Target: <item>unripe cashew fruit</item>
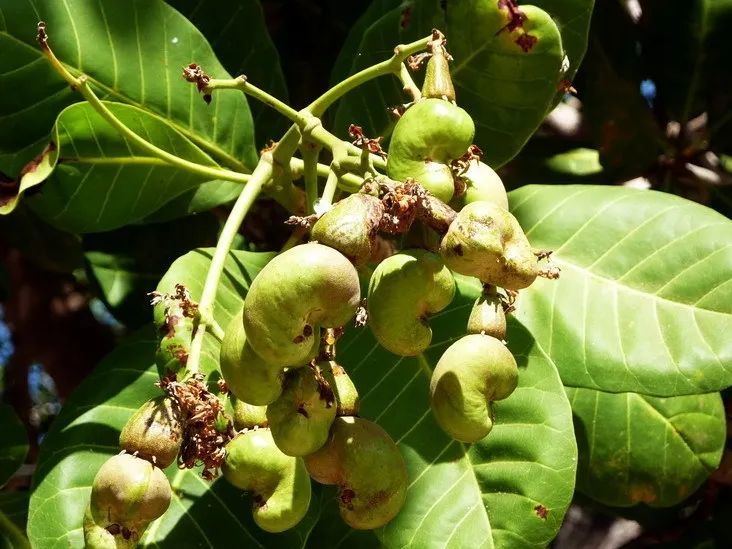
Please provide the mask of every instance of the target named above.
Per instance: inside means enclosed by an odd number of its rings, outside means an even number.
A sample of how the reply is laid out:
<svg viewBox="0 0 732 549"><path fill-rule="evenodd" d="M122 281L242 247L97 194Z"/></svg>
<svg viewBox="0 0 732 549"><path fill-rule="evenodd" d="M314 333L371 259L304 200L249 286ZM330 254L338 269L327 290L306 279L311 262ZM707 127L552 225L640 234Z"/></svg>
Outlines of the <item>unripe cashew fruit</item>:
<svg viewBox="0 0 732 549"><path fill-rule="evenodd" d="M169 482L162 470L143 459L129 454L119 454L112 457L103 464L93 480L90 503L91 517L94 523L109 530L119 526L121 536L123 531L136 540L149 523L163 515L169 506L171 498L171 490Z"/></svg>
<svg viewBox="0 0 732 549"><path fill-rule="evenodd" d="M322 374L322 375L329 384L333 392L336 403L336 416L354 416L358 415L360 408L360 398L355 385L344 368L334 361L322 361L317 364Z"/></svg>
<svg viewBox="0 0 732 549"><path fill-rule="evenodd" d="M311 485L302 459L285 455L276 447L270 429L262 428L241 432L227 444L225 461L222 470L224 476L232 485L252 493L252 511L254 520L259 527L266 531L275 533L284 531L295 526L305 515L309 507L311 495Z"/></svg>
<svg viewBox="0 0 732 549"><path fill-rule="evenodd" d="M119 525L110 525L109 530L95 523L89 505L87 507L84 517L83 525L85 549L133 549L137 546L141 532L135 532L134 537L131 531L124 532ZM127 535L127 540L124 536Z"/></svg>
<svg viewBox="0 0 732 549"><path fill-rule="evenodd" d="M481 295L476 300L470 314L467 325L467 334L482 334L491 336L499 340L504 340L506 336L506 316L500 296L498 294L495 286L485 286Z"/></svg>
<svg viewBox="0 0 732 549"><path fill-rule="evenodd" d="M432 411L440 427L451 437L456 440L469 443L476 442L488 435L493 425L491 402L507 398L516 388L518 381L518 371L516 362L513 356L503 343L497 339L487 335L471 334L456 341L447 349L439 360L431 378L430 389Z"/></svg>
<svg viewBox="0 0 732 549"><path fill-rule="evenodd" d="M492 203L483 201L468 204L460 211L443 238L440 247L440 252L446 264L451 270L467 276L475 276L482 282L513 290L518 290L528 287L537 277L539 270L537 258L534 254L526 237L517 220L506 210Z"/></svg>
<svg viewBox="0 0 732 549"><path fill-rule="evenodd" d="M148 401L139 408L127 422L121 432L119 441L120 447L128 452L151 462L161 468L166 468L176 460L181 446L183 434L182 414L177 404L170 398L166 396L160 396Z"/></svg>
<svg viewBox="0 0 732 549"><path fill-rule="evenodd" d="M379 344L391 352L403 356L413 356L419 354L429 346L432 336L432 331L427 322L427 315L442 310L450 304L454 296L455 286L454 278L438 254L420 249L404 250L384 260L376 268L370 280L368 292L368 323Z"/></svg>
<svg viewBox="0 0 732 549"><path fill-rule="evenodd" d="M455 191L455 186L450 164L455 159L461 157L472 143L475 131L474 123L466 111L452 103L438 98L423 98L407 109L395 125L390 143L387 164L387 173L390 178L400 181L412 178L439 199L447 203L451 200Z"/></svg>
<svg viewBox="0 0 732 549"><path fill-rule="evenodd" d="M266 406L257 406L249 404L233 396L233 416L234 426L236 430L250 429L256 427L268 427L266 415Z"/></svg>
<svg viewBox="0 0 732 549"><path fill-rule="evenodd" d="M360 193L355 193L341 200L319 218L311 230L311 240L338 250L358 267L365 265L375 251L378 228L384 211L384 205L377 197Z"/></svg>
<svg viewBox="0 0 732 549"><path fill-rule="evenodd" d="M277 256L268 263L253 281L244 302L243 323L248 343L257 354L268 363L283 367L300 366L310 361L315 355L321 327L340 327L353 318L360 301L360 289L357 271L347 258L333 248L315 242L296 246Z"/></svg>
<svg viewBox="0 0 732 549"><path fill-rule="evenodd" d="M282 381L284 370L282 366L269 364L254 351L249 343L243 325L243 310L231 320L225 331L225 335L220 348L220 360L221 372L231 392L240 400L256 406L264 406L276 400L282 392ZM311 341L313 355L317 352L318 341Z"/></svg>
<svg viewBox="0 0 732 549"><path fill-rule="evenodd" d="M496 172L488 165L478 160L470 161L468 169L459 177L465 185L465 190L463 194L454 198L451 204L458 211L468 204L480 201L486 201L497 205L506 210L509 208L507 194L502 181Z"/></svg>
<svg viewBox="0 0 732 549"><path fill-rule="evenodd" d="M319 449L326 442L331 425L336 416L336 405L332 389L315 368L310 366L288 371L285 375L282 395L267 407L266 414L273 439L280 450L289 456L305 456Z"/></svg>
<svg viewBox="0 0 732 549"><path fill-rule="evenodd" d="M193 335L193 318L184 316L180 311L180 307L175 307L174 310L169 312L170 320L161 328L162 334L158 348L156 351L155 362L161 375L165 375L169 372L176 372L185 367L187 362L188 356Z"/></svg>
<svg viewBox="0 0 732 549"><path fill-rule="evenodd" d="M408 480L406 466L398 448L389 435L376 423L357 417L337 417L333 424L328 441L324 447L304 458L309 473L318 483L338 485L340 514L348 525L356 529L374 529L384 525L394 518L404 504Z"/></svg>

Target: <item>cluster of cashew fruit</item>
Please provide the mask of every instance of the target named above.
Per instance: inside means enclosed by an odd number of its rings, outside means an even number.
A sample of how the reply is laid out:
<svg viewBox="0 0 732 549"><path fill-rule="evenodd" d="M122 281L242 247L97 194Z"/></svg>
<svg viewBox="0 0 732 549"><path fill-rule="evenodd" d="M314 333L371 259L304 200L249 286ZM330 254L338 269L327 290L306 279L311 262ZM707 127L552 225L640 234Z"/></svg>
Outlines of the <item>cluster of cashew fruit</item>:
<svg viewBox="0 0 732 549"><path fill-rule="evenodd" d="M220 356L221 369L229 390L236 397L235 427L241 431L227 445L227 454L222 470L224 477L236 486L252 493L254 521L264 530L278 532L292 527L304 517L310 502L310 477L321 483L337 486L341 514L346 523L356 529L371 529L384 525L394 517L404 503L407 483L406 467L397 446L381 427L359 416L359 394L344 369L334 361L335 329L347 324L356 315L361 299L359 275L353 264L335 248L312 242L296 246L273 259L253 281L245 299L243 308L226 329Z"/></svg>
<svg viewBox="0 0 732 549"><path fill-rule="evenodd" d="M311 241L285 250L269 262L252 282L239 312L225 328L219 358L223 382L216 397L200 381L163 377L161 385L169 395L147 403L130 419L119 440L124 452L108 461L95 478L85 524L87 545L96 548L133 546L149 523L163 514L171 498L170 486L160 469L177 459L181 468L203 463L206 478L214 477L219 467L228 482L250 493L253 519L264 531L279 532L292 528L305 516L310 504L312 480L337 487L340 513L346 524L357 529L376 529L393 520L405 502L408 482L406 465L396 444L380 426L359 416L359 395L345 369L335 361L336 340L346 325L367 323L381 347L400 356L418 356L432 344L429 316L447 308L457 291L453 273L478 278L484 287L468 318L466 334L446 348L432 373L429 390L432 411L440 427L453 439L472 444L490 434L495 419L491 403L509 397L518 384L518 367L506 344L506 312L511 310L517 292L531 285L537 276L556 277L556 271L539 264L549 253L533 251L517 220L509 213L506 192L498 175L480 160L480 150L472 143L475 129L470 115L456 105L443 38L438 32L431 47L422 93L403 111L392 132L385 175L369 178L360 191L339 200L327 212L306 219ZM155 359L162 372L184 372L197 312L184 287L177 287L175 296L156 294L162 339ZM368 279L365 310L360 281Z"/></svg>

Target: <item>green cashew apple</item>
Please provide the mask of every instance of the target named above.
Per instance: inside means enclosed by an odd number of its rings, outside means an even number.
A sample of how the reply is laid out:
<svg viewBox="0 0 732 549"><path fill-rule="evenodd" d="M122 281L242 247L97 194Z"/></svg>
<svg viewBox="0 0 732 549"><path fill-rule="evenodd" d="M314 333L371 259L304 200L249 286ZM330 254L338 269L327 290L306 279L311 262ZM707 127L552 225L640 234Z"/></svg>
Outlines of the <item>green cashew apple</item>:
<svg viewBox="0 0 732 549"><path fill-rule="evenodd" d="M334 361L322 361L317 364L323 376L330 386L333 392L336 403L336 416L357 416L360 409L360 398L355 385L344 368Z"/></svg>
<svg viewBox="0 0 732 549"><path fill-rule="evenodd" d="M130 453L147 460L161 468L166 468L176 460L181 446L183 435L183 418L177 403L167 396L160 396L148 401L134 413L125 425L120 434L120 447Z"/></svg>
<svg viewBox="0 0 732 549"><path fill-rule="evenodd" d="M186 365L193 335L194 322L193 318L184 316L179 312L177 313L171 312L168 320L161 329L162 334L156 354L155 359L156 364L161 375L165 375L169 372L176 372L185 367ZM179 306L174 309L180 311Z"/></svg>
<svg viewBox="0 0 732 549"><path fill-rule="evenodd" d="M326 442L331 425L336 416L336 405L332 389L315 368L311 366L288 371L285 375L282 393L278 399L267 406L266 415L273 438L279 449L288 456L305 456L319 449Z"/></svg>
<svg viewBox="0 0 732 549"><path fill-rule="evenodd" d="M474 202L485 201L493 203L506 210L509 208L507 194L502 181L496 172L489 165L477 160L471 160L468 168L463 174L459 176L465 186L465 190L460 196L456 196L451 203L454 208L459 211L466 205Z"/></svg>
<svg viewBox="0 0 732 549"><path fill-rule="evenodd" d="M482 282L513 290L519 290L532 284L539 272L538 260L517 220L507 210L489 202L481 201L466 205L458 214L441 241L440 252L447 266L453 271L464 275L477 277Z"/></svg>
<svg viewBox="0 0 732 549"><path fill-rule="evenodd" d="M266 406L258 406L249 404L235 397L232 397L233 405L233 418L234 426L236 430L250 429L256 427L268 427L268 422L266 416Z"/></svg>
<svg viewBox="0 0 732 549"><path fill-rule="evenodd" d="M172 494L169 482L162 470L145 460L130 454L123 453L112 457L103 464L94 479L92 486L90 504L91 520L97 525L110 531L117 531L119 536L137 539L149 523L163 515L169 506Z"/></svg>
<svg viewBox="0 0 732 549"><path fill-rule="evenodd" d="M506 321L506 317L501 298L498 294L495 286L485 286L481 295L476 300L470 314L467 325L467 334L482 334L491 336L499 340L505 340L507 326Z"/></svg>
<svg viewBox="0 0 732 549"><path fill-rule="evenodd" d="M281 452L274 442L271 432L267 427L241 432L227 444L225 461L222 467L222 473L229 482L240 489L251 492L253 518L257 525L265 531L276 533L292 528L304 517L309 507L311 496L311 485L302 458L288 456Z"/></svg>
<svg viewBox="0 0 732 549"><path fill-rule="evenodd" d="M374 529L385 525L395 517L405 502L408 481L406 466L398 448L389 435L376 423L357 417L337 417L333 424L330 436L325 446L316 452L304 458L308 472L317 482L338 486L340 515L348 525L356 529Z"/></svg>
<svg viewBox="0 0 732 549"><path fill-rule="evenodd" d="M507 398L516 388L518 381L518 369L515 359L503 343L494 337L478 334L470 334L456 341L445 351L439 360L432 375L430 386L431 406L434 415L441 428L453 439L468 443L477 442L489 434L493 426L491 402Z"/></svg>
<svg viewBox="0 0 732 549"><path fill-rule="evenodd" d="M432 336L432 331L427 321L427 316L443 309L451 303L455 292L454 278L438 254L420 249L404 250L384 260L375 269L370 280L368 291L368 322L373 333L380 345L393 353L403 356L413 356L422 352L429 346Z"/></svg>
<svg viewBox="0 0 732 549"><path fill-rule="evenodd" d="M448 204L456 191L450 163L454 160L461 157L472 143L475 131L474 123L468 113L451 102L436 98L423 98L407 109L395 125L390 143L387 164L387 173L390 178L401 181L412 178L435 196Z"/></svg>
<svg viewBox="0 0 732 549"><path fill-rule="evenodd" d="M305 364L315 357L321 328L342 326L354 316L360 301L360 290L358 272L347 258L335 249L316 243L308 243L293 247L274 258L265 266L252 283L244 301L243 324L248 344L265 362L282 367L291 367Z"/></svg>
<svg viewBox="0 0 732 549"><path fill-rule="evenodd" d="M384 204L375 196L359 193L348 196L335 204L332 209L323 214L311 229L311 240L316 241L337 250L359 267L367 263L376 249L376 239L379 226L384 210Z"/></svg>
<svg viewBox="0 0 732 549"><path fill-rule="evenodd" d="M282 392L282 381L284 373L284 367L267 362L254 351L249 343L243 324L243 310L231 320L225 331L225 335L220 348L220 362L221 372L231 392L241 401L257 406L264 406L276 400ZM313 355L317 352L318 341L312 340L311 345ZM292 367L302 366L306 363L301 363Z"/></svg>

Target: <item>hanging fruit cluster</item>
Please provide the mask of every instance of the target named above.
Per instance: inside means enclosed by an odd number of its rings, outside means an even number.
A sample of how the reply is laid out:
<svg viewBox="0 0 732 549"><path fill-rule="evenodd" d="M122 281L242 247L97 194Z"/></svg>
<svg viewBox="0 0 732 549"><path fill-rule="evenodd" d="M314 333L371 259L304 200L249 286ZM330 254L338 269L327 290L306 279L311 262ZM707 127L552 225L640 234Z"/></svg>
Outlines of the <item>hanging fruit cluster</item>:
<svg viewBox="0 0 732 549"><path fill-rule="evenodd" d="M531 285L537 276L556 277L556 271L539 263L549 254L532 250L517 220L509 213L506 192L497 174L480 160L480 150L472 143L475 129L471 116L456 105L444 37L436 31L428 52L413 63L428 58L422 94L406 107L395 125L389 147L386 176L374 177L357 193L344 197L323 214L300 219L300 225L310 227L310 242L294 246L271 260L251 283L241 310L224 330L219 359L224 382L218 395L209 392L200 375L177 381L174 374L160 382L167 396L146 403L128 422L119 441L125 453L109 459L95 479L84 532L90 547L113 547L115 541L133 546L148 523L163 514L170 500L170 486L160 469L177 459L180 466L204 465L204 476L212 478L220 467L226 481L251 494L253 520L265 531L280 532L295 526L307 513L311 495L311 480L337 487L341 518L355 529L379 529L395 517L405 502L408 480L406 465L395 442L379 425L359 416L359 393L343 367L336 362L336 343L344 325L367 322L380 346L400 356L417 356L428 348L433 337L428 317L448 307L456 293L453 272L479 279L484 291L474 304L467 323L466 334L446 348L433 371L429 389L432 412L441 428L452 438L469 444L488 436L495 420L491 402L508 398L518 385L518 367L506 344L506 312L512 310L517 292ZM164 373L184 371L196 319L196 305L182 286L172 295L156 295L162 335L156 361ZM356 145L378 149L378 140L366 140L355 127ZM365 310L359 276L369 276Z"/></svg>

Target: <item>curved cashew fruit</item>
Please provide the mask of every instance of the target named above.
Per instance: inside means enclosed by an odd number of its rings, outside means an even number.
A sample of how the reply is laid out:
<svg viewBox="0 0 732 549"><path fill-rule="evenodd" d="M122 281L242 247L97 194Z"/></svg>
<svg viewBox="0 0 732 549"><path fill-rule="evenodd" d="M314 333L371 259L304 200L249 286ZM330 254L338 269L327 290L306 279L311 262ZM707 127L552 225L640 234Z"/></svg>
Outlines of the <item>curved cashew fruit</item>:
<svg viewBox="0 0 732 549"><path fill-rule="evenodd" d="M494 337L499 340L505 340L507 326L505 313L501 299L496 290L495 286L487 286L476 300L470 314L467 325L467 334L482 334Z"/></svg>
<svg viewBox="0 0 732 549"><path fill-rule="evenodd" d="M169 320L160 326L161 338L156 352L155 359L156 365L161 375L165 375L169 372L176 372L185 367L187 362L188 356L193 335L194 319L179 313L170 312Z"/></svg>
<svg viewBox="0 0 732 549"><path fill-rule="evenodd" d="M537 257L533 253L529 243L518 222L509 212L494 204L487 202L475 202L465 206L458 214L441 241L440 252L447 266L453 271L469 276L474 276L483 282L513 290L517 290L528 287L537 278L539 270Z"/></svg>
<svg viewBox="0 0 732 549"><path fill-rule="evenodd" d="M278 399L267 406L266 415L273 438L279 449L284 453L291 456L302 456L310 454L323 446L327 439L331 425L336 416L336 405L332 389L315 368L310 366L288 371L285 375L282 393Z"/></svg>
<svg viewBox="0 0 732 549"><path fill-rule="evenodd" d="M285 455L276 447L270 429L265 428L245 431L239 434L227 444L226 450L227 454L222 470L224 476L232 485L252 493L252 511L254 520L259 527L266 531L275 533L284 531L295 526L305 515L310 504L311 492L310 481L302 459Z"/></svg>
<svg viewBox="0 0 732 549"><path fill-rule="evenodd" d="M147 460L161 468L166 468L176 460L181 446L183 434L182 414L177 404L167 396L160 396L148 401L134 413L122 430L119 439L120 447L130 453Z"/></svg>
<svg viewBox="0 0 732 549"><path fill-rule="evenodd" d="M266 415L266 406L259 406L248 404L232 395L233 413L233 418L234 426L237 431L245 429L250 429L256 427L268 427Z"/></svg>
<svg viewBox="0 0 732 549"><path fill-rule="evenodd" d="M431 378L430 389L432 411L440 427L454 440L470 443L483 439L491 431L493 424L491 401L507 398L516 388L518 381L518 370L514 357L502 342L490 336L477 334L471 334L459 339L448 348L439 360Z"/></svg>
<svg viewBox="0 0 732 549"><path fill-rule="evenodd" d="M354 416L358 415L360 408L360 398L355 385L348 375L345 369L334 361L322 361L317 364L323 376L330 386L333 392L336 403L336 416Z"/></svg>
<svg viewBox="0 0 732 549"><path fill-rule="evenodd" d="M470 161L468 169L459 177L465 185L465 189L464 193L454 198L451 204L455 209L459 211L466 205L474 202L485 201L495 204L506 210L509 208L507 194L502 181L496 172L488 165L478 160Z"/></svg>
<svg viewBox="0 0 732 549"><path fill-rule="evenodd" d="M248 344L265 362L282 367L290 367L305 364L314 357L319 339L321 327L340 327L354 316L360 300L359 274L346 257L332 248L316 243L309 243L296 246L277 256L268 263L253 281L244 301L243 324Z"/></svg>
<svg viewBox="0 0 732 549"><path fill-rule="evenodd" d="M379 344L393 353L404 356L418 355L428 347L432 337L432 331L427 322L427 315L442 310L451 303L455 292L455 283L453 277L438 254L419 249L404 250L384 260L376 268L370 280L368 292L368 322Z"/></svg>
<svg viewBox="0 0 732 549"><path fill-rule="evenodd" d="M468 113L451 102L436 98L423 98L407 109L395 125L390 143L387 164L387 173L390 178L400 181L412 178L435 196L448 204L456 190L450 163L464 154L473 141L475 126Z"/></svg>
<svg viewBox="0 0 732 549"><path fill-rule="evenodd" d="M316 452L304 458L309 473L318 483L338 485L340 514L348 525L356 529L374 529L384 525L394 518L404 504L408 480L406 466L398 448L389 435L376 423L357 417L337 417L333 424L330 436L325 446Z"/></svg>
<svg viewBox="0 0 732 549"><path fill-rule="evenodd" d="M163 515L169 506L171 498L171 487L162 470L143 459L129 454L119 454L112 457L103 464L94 479L91 492L89 521L113 534L115 538L132 539L137 540L149 523ZM90 528L89 536L105 539L98 530L94 535L94 529Z"/></svg>
<svg viewBox="0 0 732 549"><path fill-rule="evenodd" d="M264 406L276 400L282 392L282 379L285 371L282 366L269 364L254 351L249 343L243 325L243 310L231 320L227 327L220 349L220 360L221 372L231 392L241 401L258 406ZM311 353L316 354L319 342L314 339L311 343ZM305 362L291 366L296 367L303 366Z"/></svg>
<svg viewBox="0 0 732 549"><path fill-rule="evenodd" d="M384 212L384 204L375 196L359 193L348 196L335 204L332 209L322 215L311 229L311 240L316 241L339 251L358 267L365 265L371 257L375 250L378 227Z"/></svg>

